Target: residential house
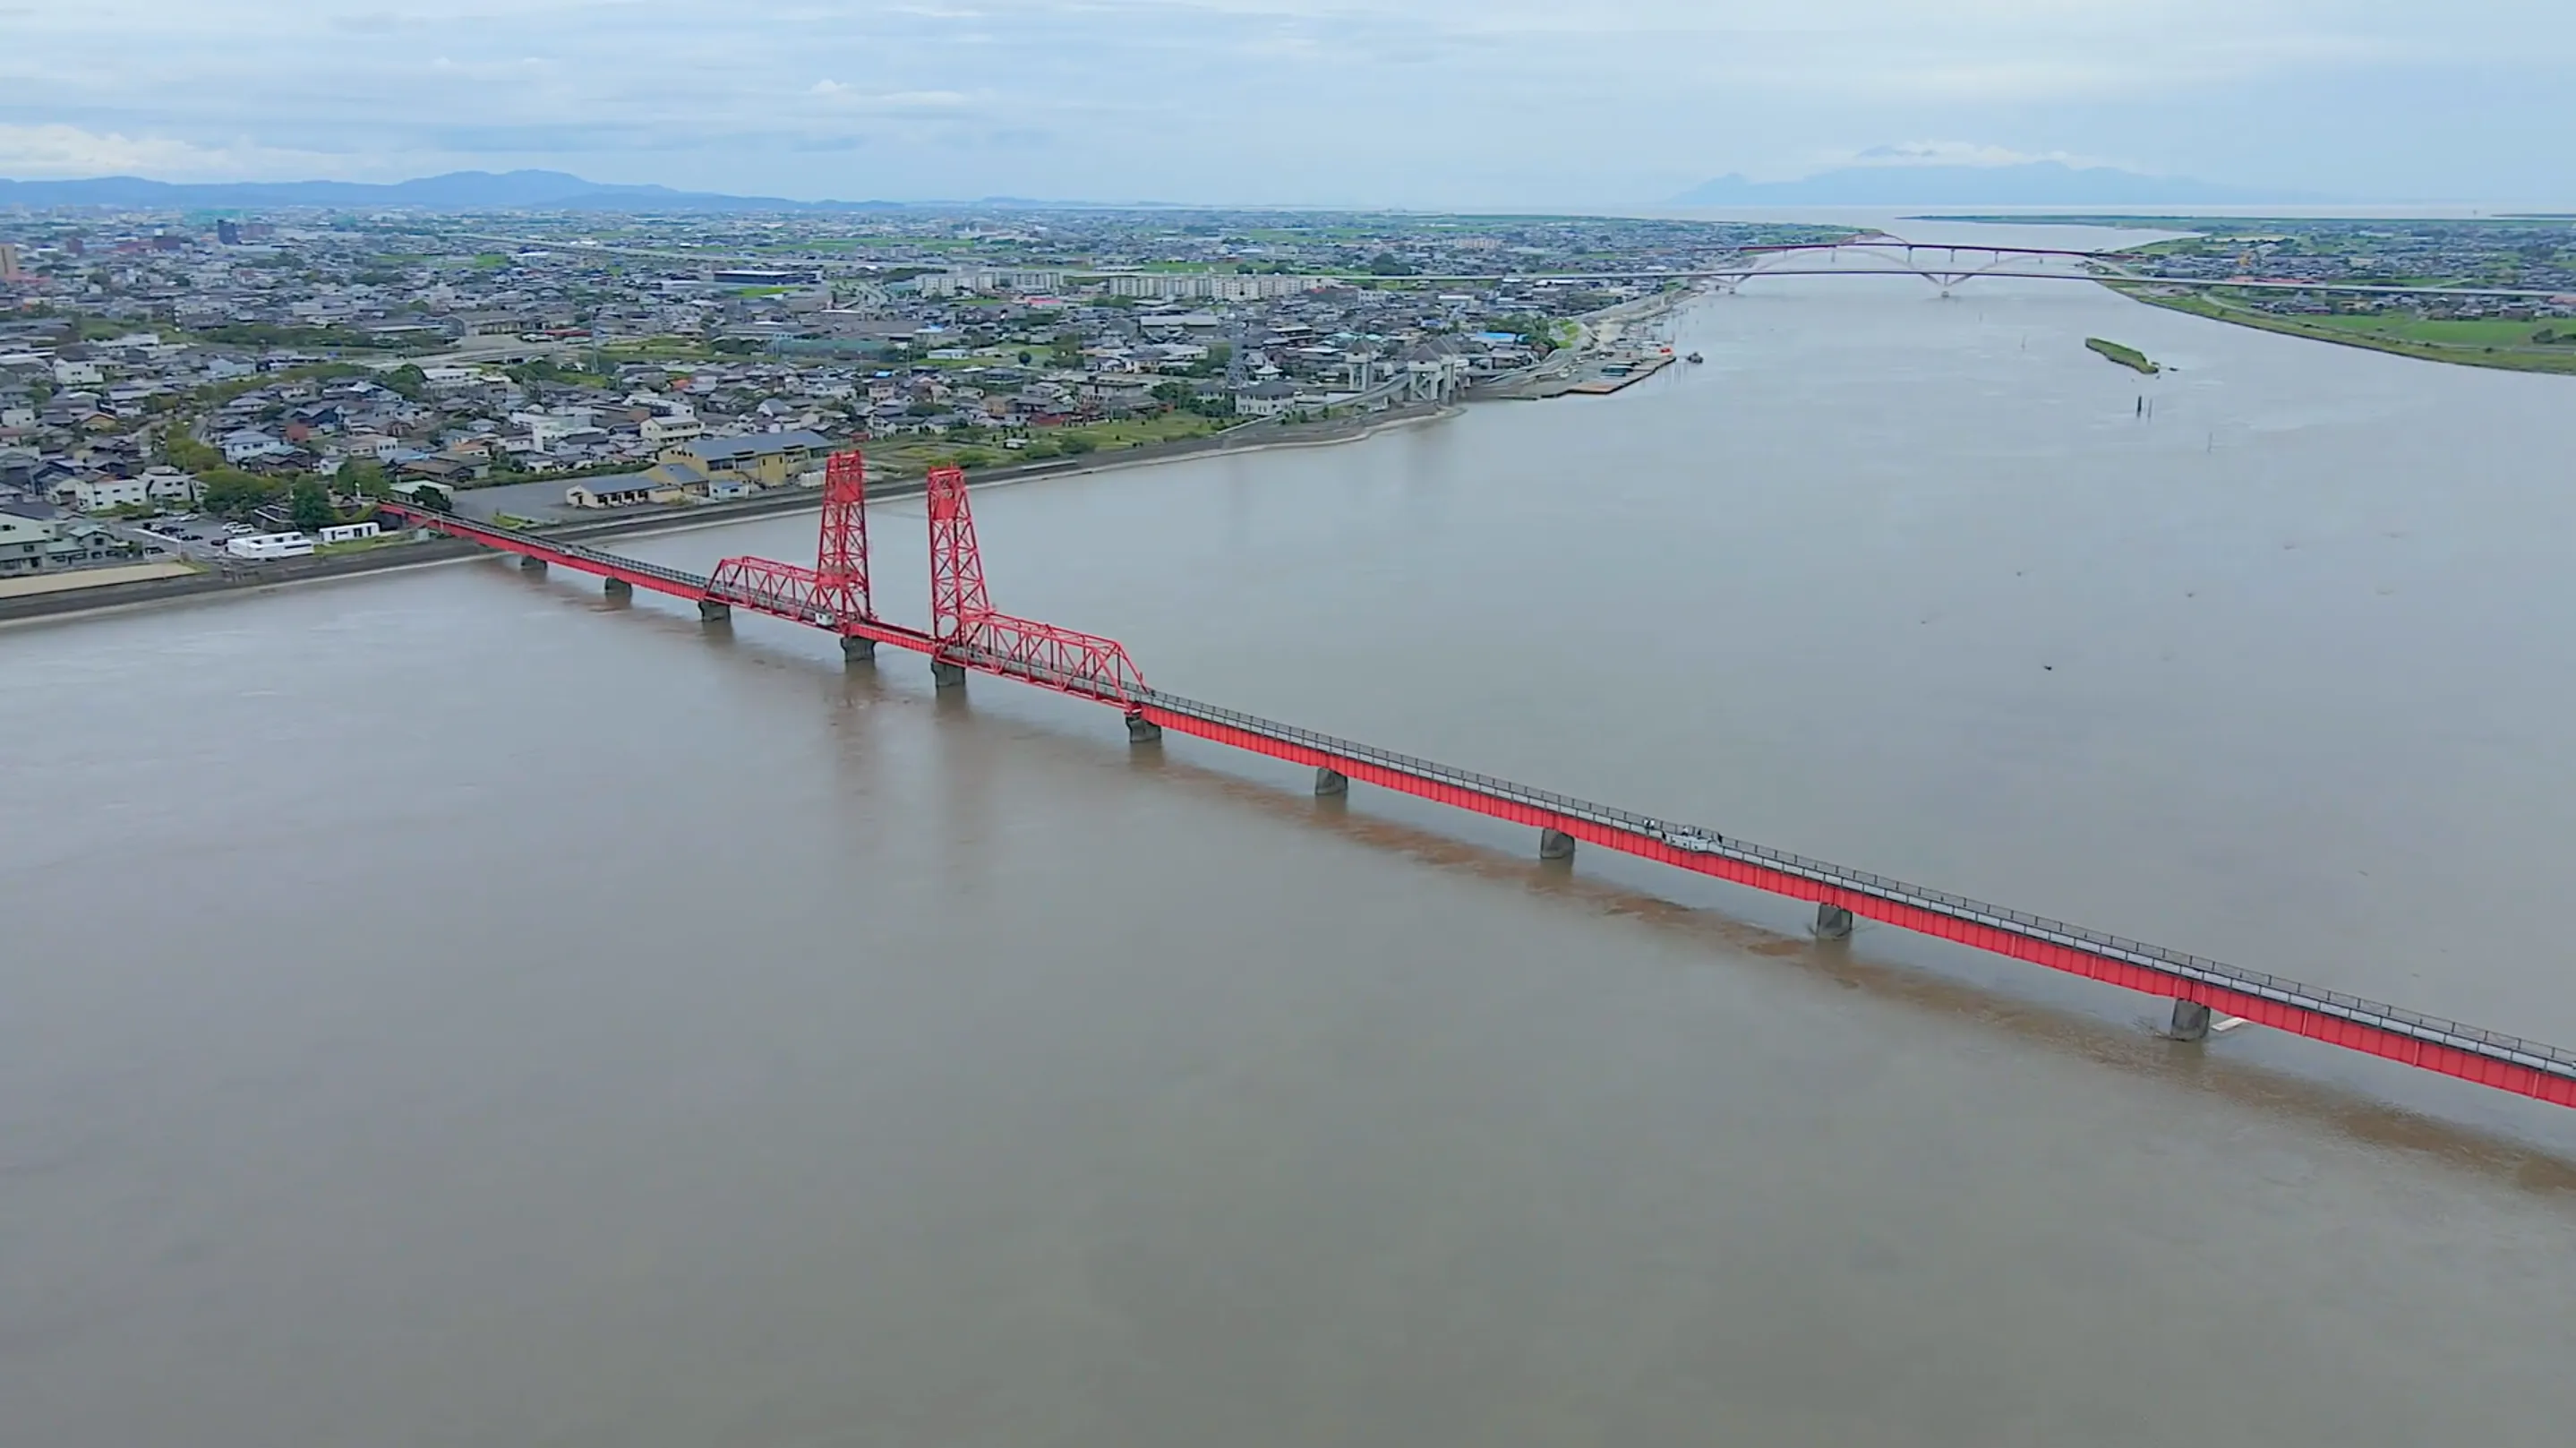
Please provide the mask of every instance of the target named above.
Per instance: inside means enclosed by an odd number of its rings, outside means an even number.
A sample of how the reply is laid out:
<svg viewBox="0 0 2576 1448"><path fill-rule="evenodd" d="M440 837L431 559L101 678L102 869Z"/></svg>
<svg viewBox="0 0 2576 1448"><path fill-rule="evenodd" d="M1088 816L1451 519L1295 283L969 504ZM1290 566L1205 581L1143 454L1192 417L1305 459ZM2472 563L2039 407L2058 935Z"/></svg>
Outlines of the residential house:
<svg viewBox="0 0 2576 1448"><path fill-rule="evenodd" d="M0 575L40 572L46 565L50 549L56 538L56 524L52 520L32 517L0 510Z"/></svg>
<svg viewBox="0 0 2576 1448"><path fill-rule="evenodd" d="M398 474L408 478L446 485L454 485L476 477L473 463L446 454L414 456L401 461L397 465Z"/></svg>
<svg viewBox="0 0 2576 1448"><path fill-rule="evenodd" d="M1104 411L1112 413L1134 412L1151 408L1155 404L1151 393L1161 379L1149 374L1132 373L1128 374L1105 374L1093 377L1084 387L1085 394L1098 401Z"/></svg>
<svg viewBox="0 0 2576 1448"><path fill-rule="evenodd" d="M658 414L644 418L639 425L639 432L645 444L659 448L668 448L703 437L705 432L703 422L692 414Z"/></svg>
<svg viewBox="0 0 2576 1448"><path fill-rule="evenodd" d="M93 475L74 478L57 485L53 492L53 500L57 505L71 507L86 513L102 512L118 507L143 505L148 499L148 486L141 478L123 478Z"/></svg>
<svg viewBox="0 0 2576 1448"><path fill-rule="evenodd" d="M293 451L289 444L274 436L256 429L240 429L225 435L220 444L227 463L237 467L261 458L281 455Z"/></svg>
<svg viewBox="0 0 2576 1448"><path fill-rule="evenodd" d="M0 510L0 575L37 573L47 569L132 560L143 556L143 548L96 524L38 518Z"/></svg>
<svg viewBox="0 0 2576 1448"><path fill-rule="evenodd" d="M174 467L156 466L145 470L140 479L146 487L146 501L162 505L189 505L198 501L202 491L200 481L194 476Z"/></svg>
<svg viewBox="0 0 2576 1448"><path fill-rule="evenodd" d="M1236 409L1239 415L1256 418L1274 416L1285 411L1293 404L1297 394L1295 385L1276 379L1252 385L1237 396Z"/></svg>

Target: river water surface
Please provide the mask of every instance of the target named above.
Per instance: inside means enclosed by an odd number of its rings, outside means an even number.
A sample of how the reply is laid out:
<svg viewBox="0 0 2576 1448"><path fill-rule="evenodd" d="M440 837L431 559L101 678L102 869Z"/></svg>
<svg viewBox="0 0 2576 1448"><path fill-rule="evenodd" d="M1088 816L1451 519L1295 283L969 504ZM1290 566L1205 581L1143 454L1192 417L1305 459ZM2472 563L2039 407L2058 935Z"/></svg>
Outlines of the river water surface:
<svg viewBox="0 0 2576 1448"><path fill-rule="evenodd" d="M846 671L829 639L472 563L0 634L0 1442L57 1448L505 1445L1804 1445L2563 1444L2575 1416L2576 1118L2250 1028L2189 1048L2150 1035L2160 1004L1868 927L1846 947L1808 942L1799 909L1598 852L1542 867L1525 833L1374 793L1317 803L1299 773L1183 740L1131 751L1114 714L986 679L938 698L917 658ZM2576 817L2574 381L2446 368L2216 326L2073 285L1764 282L1684 315L1676 339L1708 356L1614 398L1486 407L1355 445L1206 459L977 494L1001 606L1123 638L1159 687L2545 1040L2576 1041L2576 991L2559 904ZM811 552L810 516L631 542L657 561ZM877 510L881 603L916 623L926 611L917 501ZM2098 334L2172 365L2149 381L2083 351Z"/></svg>

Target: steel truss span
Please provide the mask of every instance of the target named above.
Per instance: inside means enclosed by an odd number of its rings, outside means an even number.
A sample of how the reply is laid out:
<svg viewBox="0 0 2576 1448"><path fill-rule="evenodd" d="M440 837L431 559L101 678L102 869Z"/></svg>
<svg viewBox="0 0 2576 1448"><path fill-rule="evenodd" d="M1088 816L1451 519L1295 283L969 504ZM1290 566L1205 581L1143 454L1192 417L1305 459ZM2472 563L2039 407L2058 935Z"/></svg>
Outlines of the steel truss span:
<svg viewBox="0 0 2576 1448"><path fill-rule="evenodd" d="M921 631L877 617L868 589L863 462L854 450L833 457L826 471L822 533L815 567L744 557L724 559L712 577L646 564L598 549L399 504L385 505L386 514L494 549L697 603L711 617L733 607L927 655L938 667L1014 679L1120 709L1133 739L1155 739L1167 730L1330 773L1337 789L1364 782L1543 831L1543 848L1560 856L1579 841L2146 994L2189 1002L2304 1037L2558 1105L2576 1106L2576 1052L1758 845L1717 831L1558 794L1154 690L1116 641L1000 613L991 603L963 472L941 469L930 477L931 628Z"/></svg>

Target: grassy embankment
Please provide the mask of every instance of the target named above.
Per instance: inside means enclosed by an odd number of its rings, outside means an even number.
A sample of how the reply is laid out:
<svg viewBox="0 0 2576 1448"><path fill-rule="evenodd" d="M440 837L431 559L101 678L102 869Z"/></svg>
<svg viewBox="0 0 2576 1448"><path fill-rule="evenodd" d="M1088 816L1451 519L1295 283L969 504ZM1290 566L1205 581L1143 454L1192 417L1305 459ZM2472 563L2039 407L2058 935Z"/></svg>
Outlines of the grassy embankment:
<svg viewBox="0 0 2576 1448"><path fill-rule="evenodd" d="M2161 371L2160 366L2135 349L2100 338L2086 338L2085 346L2106 359L2145 375L2155 375Z"/></svg>
<svg viewBox="0 0 2576 1448"><path fill-rule="evenodd" d="M1047 429L1032 435L1028 448L1007 449L994 442L941 438L912 438L864 445L872 464L902 476L918 475L930 467L955 462L972 470L1074 456L1096 456L1138 446L1196 438L1219 432L1231 422L1178 410L1146 418L1109 421Z"/></svg>
<svg viewBox="0 0 2576 1448"><path fill-rule="evenodd" d="M2427 318L2405 313L2318 315L2280 315L2235 305L2214 294L2171 295L2119 284L2115 289L2141 302L2225 322L2328 343L2365 348L2425 360L2508 370L2576 374L2576 322Z"/></svg>

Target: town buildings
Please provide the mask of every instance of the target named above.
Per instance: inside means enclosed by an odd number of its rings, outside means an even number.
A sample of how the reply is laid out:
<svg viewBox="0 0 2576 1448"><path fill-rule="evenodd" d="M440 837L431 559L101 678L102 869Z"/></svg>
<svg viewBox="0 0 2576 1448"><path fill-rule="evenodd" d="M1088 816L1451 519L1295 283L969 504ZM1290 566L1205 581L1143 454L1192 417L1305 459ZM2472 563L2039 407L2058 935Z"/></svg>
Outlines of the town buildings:
<svg viewBox="0 0 2576 1448"><path fill-rule="evenodd" d="M1091 447L1093 431L1163 418L1161 434L1445 398L1532 364L1569 335L1568 319L1656 291L1652 275L1753 242L1797 239L1815 230L1654 221L1058 212L923 211L856 216L349 215L293 211L234 218L72 211L0 217L15 274L0 281L0 494L129 530L129 516L206 505L283 530L287 496L317 483L352 518L370 490L413 481L464 490L525 482L578 508L717 500L806 482L833 448L861 440L919 467L921 450L947 445L970 457L1037 457ZM1642 275L1633 282L1551 280L1545 272L1615 255Z"/></svg>

